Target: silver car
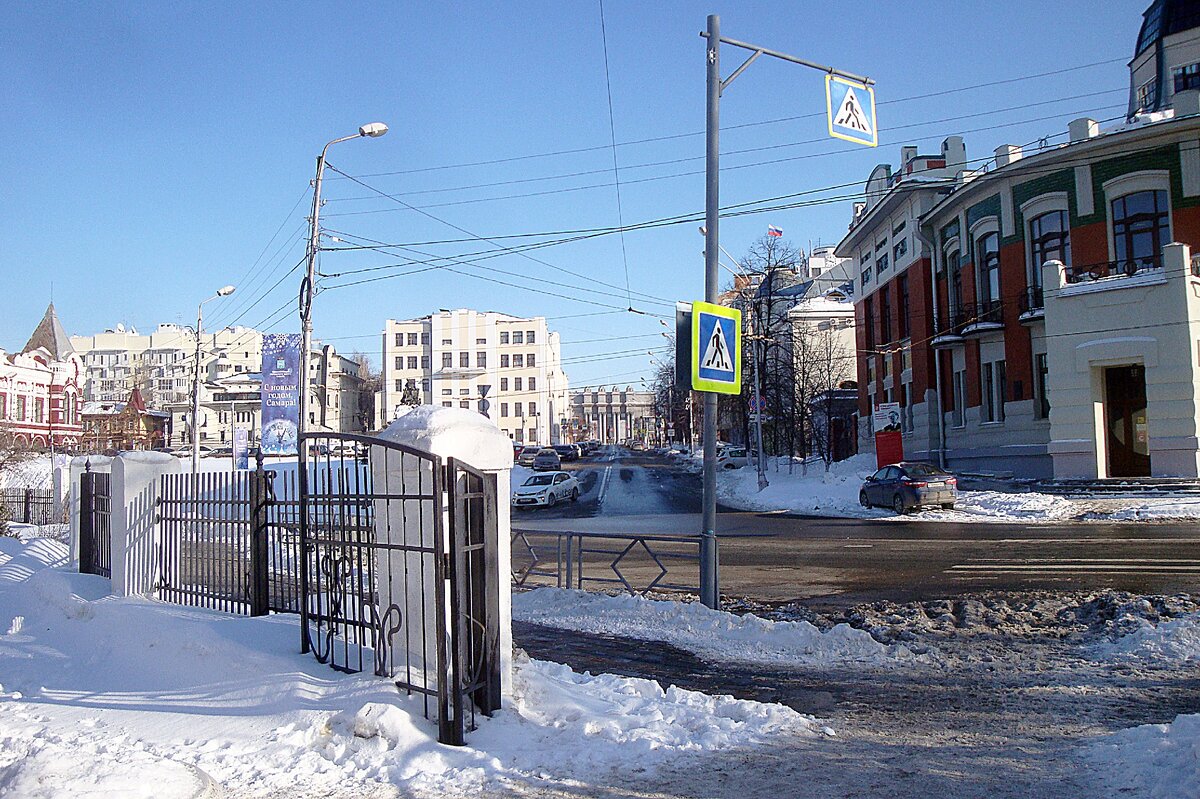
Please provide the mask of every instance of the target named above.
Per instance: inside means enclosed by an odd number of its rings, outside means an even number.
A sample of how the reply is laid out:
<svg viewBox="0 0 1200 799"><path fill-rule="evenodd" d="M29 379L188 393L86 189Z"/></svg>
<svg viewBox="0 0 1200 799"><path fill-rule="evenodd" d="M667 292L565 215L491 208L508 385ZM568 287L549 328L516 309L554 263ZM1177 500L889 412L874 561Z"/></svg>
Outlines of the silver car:
<svg viewBox="0 0 1200 799"><path fill-rule="evenodd" d="M561 458L555 449L551 447L544 447L539 450L533 460L532 464L532 468L537 471L558 471L561 467Z"/></svg>

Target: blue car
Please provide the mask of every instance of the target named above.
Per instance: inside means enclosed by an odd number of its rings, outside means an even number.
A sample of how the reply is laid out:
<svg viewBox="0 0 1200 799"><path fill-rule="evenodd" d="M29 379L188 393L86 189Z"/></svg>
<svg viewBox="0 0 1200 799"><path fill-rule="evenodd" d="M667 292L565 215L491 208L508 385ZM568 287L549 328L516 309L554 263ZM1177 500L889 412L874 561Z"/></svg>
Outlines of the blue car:
<svg viewBox="0 0 1200 799"><path fill-rule="evenodd" d="M957 497L957 478L950 473L926 462L900 462L882 468L865 480L859 495L860 504L864 507L891 507L898 515L924 507L938 507L949 510L954 508Z"/></svg>

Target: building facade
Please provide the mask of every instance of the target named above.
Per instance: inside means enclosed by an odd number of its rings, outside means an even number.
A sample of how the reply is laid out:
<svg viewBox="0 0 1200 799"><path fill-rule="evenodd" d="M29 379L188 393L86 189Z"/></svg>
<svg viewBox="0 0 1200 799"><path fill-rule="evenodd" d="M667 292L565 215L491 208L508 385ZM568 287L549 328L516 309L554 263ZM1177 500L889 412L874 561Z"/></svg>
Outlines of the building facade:
<svg viewBox="0 0 1200 799"><path fill-rule="evenodd" d="M166 446L169 438L170 413L150 410L146 407L139 390L135 388L125 403L105 402L85 402L82 407L83 442L84 448L91 452L150 450Z"/></svg>
<svg viewBox="0 0 1200 799"><path fill-rule="evenodd" d="M42 320L20 352L10 355L0 350L0 436L4 443L23 448L41 449L51 447L63 449L79 447L82 434L81 416L83 367L80 358L73 350L51 303Z"/></svg>
<svg viewBox="0 0 1200 799"><path fill-rule="evenodd" d="M613 444L636 440L644 443L656 443L663 439L663 420L659 418L656 408L656 394L652 391L634 391L631 386L620 387L616 386L598 387L572 392L570 396L571 417L574 421L575 440L597 440L604 444Z"/></svg>
<svg viewBox="0 0 1200 799"><path fill-rule="evenodd" d="M521 318L499 313L462 309L442 311L414 320L386 320L383 338L383 387L378 405L381 416L377 423L382 428L417 403L474 409L491 419L514 441L529 444L546 444L562 442L568 409L566 374L562 371L559 336L548 329L544 317Z"/></svg>

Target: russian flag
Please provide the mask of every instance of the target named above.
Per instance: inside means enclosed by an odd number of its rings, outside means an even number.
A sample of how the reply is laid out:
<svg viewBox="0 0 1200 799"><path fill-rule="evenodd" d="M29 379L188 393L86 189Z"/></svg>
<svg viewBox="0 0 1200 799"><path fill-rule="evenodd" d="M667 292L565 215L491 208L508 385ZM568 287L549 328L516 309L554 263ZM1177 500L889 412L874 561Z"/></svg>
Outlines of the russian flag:
<svg viewBox="0 0 1200 799"><path fill-rule="evenodd" d="M771 237L781 237L783 233L782 229L778 227L772 225L768 225L767 231L767 235Z"/></svg>

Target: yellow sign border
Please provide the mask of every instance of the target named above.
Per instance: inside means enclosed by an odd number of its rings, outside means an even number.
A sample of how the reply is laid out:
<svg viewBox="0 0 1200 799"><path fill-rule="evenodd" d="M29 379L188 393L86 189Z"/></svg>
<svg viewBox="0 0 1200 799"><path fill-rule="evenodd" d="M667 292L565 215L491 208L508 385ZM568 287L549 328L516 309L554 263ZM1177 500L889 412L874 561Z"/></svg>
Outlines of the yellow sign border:
<svg viewBox="0 0 1200 799"><path fill-rule="evenodd" d="M736 395L742 392L742 355L741 348L742 326L742 315L740 310L710 303L697 301L692 303L691 336L691 384L693 390L705 392ZM700 351L700 318L701 312L734 321L735 340L729 344L734 363L734 379L730 382L700 378L699 372L702 355Z"/></svg>
<svg viewBox="0 0 1200 799"><path fill-rule="evenodd" d="M875 95L873 87L866 84L830 74L825 75L825 84L827 104L827 119L829 136L871 147L877 147L879 130L876 112ZM833 121L831 82L835 80L846 86L863 90L867 93L870 99L871 111L871 120L873 128L871 140L855 137L835 131Z"/></svg>

